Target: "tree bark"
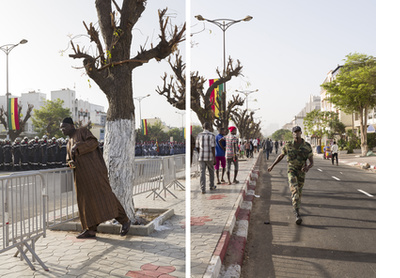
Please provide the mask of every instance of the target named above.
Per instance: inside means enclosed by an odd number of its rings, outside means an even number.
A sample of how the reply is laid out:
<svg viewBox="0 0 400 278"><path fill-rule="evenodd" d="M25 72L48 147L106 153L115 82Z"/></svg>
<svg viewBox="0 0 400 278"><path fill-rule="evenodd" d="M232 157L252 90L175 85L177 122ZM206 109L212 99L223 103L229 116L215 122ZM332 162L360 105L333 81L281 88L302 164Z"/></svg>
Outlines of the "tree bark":
<svg viewBox="0 0 400 278"><path fill-rule="evenodd" d="M132 70L142 65L152 59L159 61L167 57L177 49L177 45L181 42L185 31L185 23L180 31L176 25L170 33L167 29L169 18L167 14L167 9L159 10L159 22L160 30L159 41L157 45L148 49L142 47L135 57L131 58L130 51L133 37L132 32L133 27L137 22L145 9L146 0L124 0L120 8L116 1L106 0L95 0L101 34L104 42L104 47L99 37L99 32L92 24L88 25L84 24L91 41L96 44L97 54L90 55L71 42L74 53L69 57L76 58L82 58L85 69L89 77L97 84L107 97L109 105L107 116L104 150L104 156L109 173L110 184L115 194L125 209L129 218L134 221L134 204L132 196L132 190L134 178L135 119L133 99ZM115 17L119 13L119 22ZM112 5L114 5L116 11L113 11Z"/></svg>

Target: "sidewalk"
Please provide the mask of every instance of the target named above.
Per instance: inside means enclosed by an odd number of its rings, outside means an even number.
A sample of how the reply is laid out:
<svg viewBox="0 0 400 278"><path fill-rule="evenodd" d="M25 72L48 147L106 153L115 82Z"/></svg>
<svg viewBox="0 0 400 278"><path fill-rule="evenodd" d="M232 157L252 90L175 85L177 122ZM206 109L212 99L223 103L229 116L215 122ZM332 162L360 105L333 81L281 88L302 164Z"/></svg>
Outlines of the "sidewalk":
<svg viewBox="0 0 400 278"><path fill-rule="evenodd" d="M354 154L338 154L339 164L343 164L351 166L370 171L375 172L376 172L376 156L368 156L362 157L361 154L356 154L352 153ZM323 154L318 154L314 153L314 157L318 159L323 159ZM367 166L369 165L370 167Z"/></svg>
<svg viewBox="0 0 400 278"><path fill-rule="evenodd" d="M36 244L36 252L40 258L49 269L47 273L36 261L34 264L36 271L31 270L27 263L18 257L12 257L17 252L15 248L0 255L0 274L1 278L30 277L157 277L163 273L165 277L185 277L185 231L181 224L185 218L185 191L178 189L171 190L178 198L168 194L165 202L159 199L153 200L151 196L146 199L147 194L142 194L134 197L136 208L173 208L175 215L164 223L158 231L154 231L150 236L134 236L130 235L123 237L113 234L97 233L97 239L76 239L77 232L53 231L48 229L46 238L40 238ZM184 185L186 181L178 180ZM32 258L28 252L28 257Z"/></svg>
<svg viewBox="0 0 400 278"><path fill-rule="evenodd" d="M239 170L237 178L240 183L229 185L226 183L218 185L215 191L209 191L208 180L208 175L206 181L207 194L202 194L200 188L200 178L191 178L191 277L218 277L223 259L231 239L236 220L240 218L239 212L242 204L245 199L245 193L260 153L256 153L254 157L244 160L239 160ZM231 178L233 181L233 168L231 168ZM224 178L227 182L226 172Z"/></svg>

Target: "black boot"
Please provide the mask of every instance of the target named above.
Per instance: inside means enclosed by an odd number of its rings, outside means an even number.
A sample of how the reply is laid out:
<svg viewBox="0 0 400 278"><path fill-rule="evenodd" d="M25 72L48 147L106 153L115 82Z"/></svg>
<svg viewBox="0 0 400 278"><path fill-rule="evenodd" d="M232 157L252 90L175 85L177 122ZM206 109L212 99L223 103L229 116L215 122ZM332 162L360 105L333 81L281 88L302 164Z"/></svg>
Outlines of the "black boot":
<svg viewBox="0 0 400 278"><path fill-rule="evenodd" d="M299 209L294 209L294 214L296 218L296 224L299 225L302 223L302 219L299 212Z"/></svg>

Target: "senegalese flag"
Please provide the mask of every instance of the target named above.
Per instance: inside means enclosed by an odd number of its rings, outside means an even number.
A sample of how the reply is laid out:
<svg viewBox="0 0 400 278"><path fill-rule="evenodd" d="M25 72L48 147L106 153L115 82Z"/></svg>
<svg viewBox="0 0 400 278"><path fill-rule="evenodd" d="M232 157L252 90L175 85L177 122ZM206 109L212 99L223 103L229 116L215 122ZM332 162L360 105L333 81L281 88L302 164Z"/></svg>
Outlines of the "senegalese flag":
<svg viewBox="0 0 400 278"><path fill-rule="evenodd" d="M156 152L159 153L159 146L157 138L156 141Z"/></svg>
<svg viewBox="0 0 400 278"><path fill-rule="evenodd" d="M18 104L18 98L10 98L8 101L8 122L9 130L19 130L19 123Z"/></svg>
<svg viewBox="0 0 400 278"><path fill-rule="evenodd" d="M144 119L142 121L142 129L143 135L147 135L148 133L147 125L147 121L148 120Z"/></svg>
<svg viewBox="0 0 400 278"><path fill-rule="evenodd" d="M210 96L210 99L211 107L214 113L215 117L217 117L219 118L220 105L222 97L223 88L223 84L220 84L214 89ZM209 86L212 86L214 82L215 82L219 79L209 79Z"/></svg>
<svg viewBox="0 0 400 278"><path fill-rule="evenodd" d="M183 128L183 136L185 140L186 138L186 128Z"/></svg>

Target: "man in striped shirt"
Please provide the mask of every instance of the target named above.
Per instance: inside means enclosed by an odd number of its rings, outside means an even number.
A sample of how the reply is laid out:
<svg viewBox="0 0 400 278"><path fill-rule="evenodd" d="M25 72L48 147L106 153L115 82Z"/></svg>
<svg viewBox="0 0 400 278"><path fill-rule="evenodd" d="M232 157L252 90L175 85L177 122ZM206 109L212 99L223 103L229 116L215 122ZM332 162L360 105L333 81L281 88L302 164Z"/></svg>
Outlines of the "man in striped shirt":
<svg viewBox="0 0 400 278"><path fill-rule="evenodd" d="M196 139L196 143L195 147L199 154L198 157L200 168L200 183L202 194L206 194L206 169L208 169L209 175L209 184L210 190L214 190L217 188L214 184L214 171L213 166L215 163L215 143L216 143L214 134L210 132L211 128L210 123L206 122L203 125L203 132L199 133Z"/></svg>
<svg viewBox="0 0 400 278"><path fill-rule="evenodd" d="M228 136L225 137L226 143L226 156L228 164L227 169L228 184L231 184L230 175L230 169L232 162L234 165L234 174L233 183L239 183L239 181L235 178L237 178L238 170L238 159L237 155L238 149L238 138L234 135L236 135L237 131L236 127L232 126L228 128L230 132Z"/></svg>

